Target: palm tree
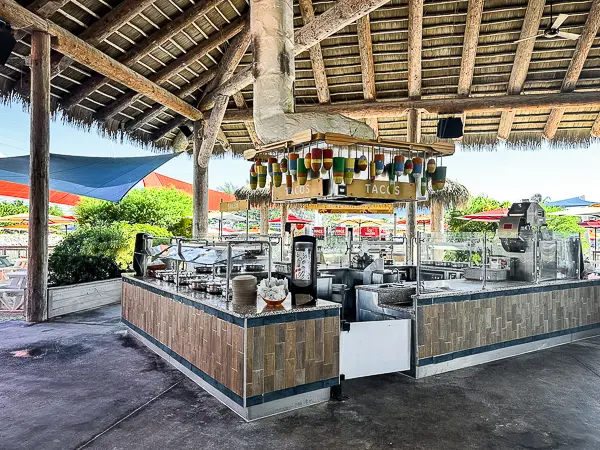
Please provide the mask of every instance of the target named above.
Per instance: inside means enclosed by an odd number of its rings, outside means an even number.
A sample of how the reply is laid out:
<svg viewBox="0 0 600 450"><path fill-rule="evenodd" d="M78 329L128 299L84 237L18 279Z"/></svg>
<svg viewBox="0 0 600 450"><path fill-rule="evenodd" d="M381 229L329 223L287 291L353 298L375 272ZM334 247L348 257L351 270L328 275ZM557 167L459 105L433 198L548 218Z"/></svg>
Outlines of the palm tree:
<svg viewBox="0 0 600 450"><path fill-rule="evenodd" d="M216 190L222 192L229 194L235 194L236 190L240 187L235 185L231 182L225 182L224 184L217 187Z"/></svg>

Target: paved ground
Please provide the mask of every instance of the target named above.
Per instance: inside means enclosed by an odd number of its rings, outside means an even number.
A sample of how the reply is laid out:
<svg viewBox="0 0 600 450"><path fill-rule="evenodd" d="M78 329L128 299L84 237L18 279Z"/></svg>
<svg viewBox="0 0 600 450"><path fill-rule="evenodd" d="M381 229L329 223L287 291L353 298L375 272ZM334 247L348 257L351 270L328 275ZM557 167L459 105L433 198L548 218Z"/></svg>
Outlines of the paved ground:
<svg viewBox="0 0 600 450"><path fill-rule="evenodd" d="M392 449L600 449L600 337L540 352L417 381L398 375L381 376L346 382L347 401L324 404L247 424L228 409L125 334L118 320L119 308L110 307L60 321L25 327L21 321L0 323L0 449L204 449Z"/></svg>

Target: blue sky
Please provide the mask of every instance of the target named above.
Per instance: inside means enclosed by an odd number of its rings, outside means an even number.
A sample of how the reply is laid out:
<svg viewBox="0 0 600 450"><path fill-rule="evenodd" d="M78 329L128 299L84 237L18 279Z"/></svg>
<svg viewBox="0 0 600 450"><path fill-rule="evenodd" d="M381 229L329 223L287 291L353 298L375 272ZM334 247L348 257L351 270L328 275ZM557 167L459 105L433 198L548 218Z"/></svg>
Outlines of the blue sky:
<svg viewBox="0 0 600 450"><path fill-rule="evenodd" d="M463 183L474 195L485 194L500 200L516 201L538 192L554 200L581 195L585 195L587 199L600 202L599 170L600 166L600 145L593 145L586 149L551 150L547 149L528 152L501 150L494 152L458 152L452 157L445 159L449 177ZM51 123L51 152L87 156L136 156L151 155L149 151L127 144L122 144L99 136L95 130L86 131L64 124L59 120ZM0 106L0 155L11 156L27 154L29 147L29 115L17 104ZM213 189L229 181L239 186L248 178L248 163L240 159L224 158L211 160L209 171L209 186ZM157 172L188 182L192 180L192 160L186 155L181 155L161 167Z"/></svg>

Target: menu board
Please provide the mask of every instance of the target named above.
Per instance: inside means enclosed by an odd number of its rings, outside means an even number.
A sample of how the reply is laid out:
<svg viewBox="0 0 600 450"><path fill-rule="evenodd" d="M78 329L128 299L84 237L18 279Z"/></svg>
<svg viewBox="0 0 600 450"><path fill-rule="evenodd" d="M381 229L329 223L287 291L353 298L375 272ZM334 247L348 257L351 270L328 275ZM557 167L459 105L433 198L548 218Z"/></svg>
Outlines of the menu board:
<svg viewBox="0 0 600 450"><path fill-rule="evenodd" d="M313 236L316 237L324 237L325 233L325 231L324 227L316 226L314 227L313 228Z"/></svg>
<svg viewBox="0 0 600 450"><path fill-rule="evenodd" d="M360 233L361 237L374 238L378 238L380 235L380 229L377 227L363 227L360 229Z"/></svg>
<svg viewBox="0 0 600 450"><path fill-rule="evenodd" d="M334 236L336 236L341 237L346 236L346 231L347 231L346 227L335 227L334 230Z"/></svg>

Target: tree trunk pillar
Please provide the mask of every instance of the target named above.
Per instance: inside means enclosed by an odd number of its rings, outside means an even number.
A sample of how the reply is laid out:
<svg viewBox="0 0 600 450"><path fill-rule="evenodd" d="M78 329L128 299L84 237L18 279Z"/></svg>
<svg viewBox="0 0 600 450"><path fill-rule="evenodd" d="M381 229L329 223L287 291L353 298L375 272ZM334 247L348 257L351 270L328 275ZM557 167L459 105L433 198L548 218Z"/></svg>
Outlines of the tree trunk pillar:
<svg viewBox="0 0 600 450"><path fill-rule="evenodd" d="M415 250L417 230L416 211L416 202L408 202L406 208L406 262L416 264L416 259ZM414 109L408 110L407 121L407 127L408 141L412 142L419 143L421 138L421 111Z"/></svg>
<svg viewBox="0 0 600 450"><path fill-rule="evenodd" d="M195 121L193 133L193 219L192 234L195 239L206 237L208 230L208 167L201 166L199 162L199 157L202 140L203 127L201 121Z"/></svg>
<svg viewBox="0 0 600 450"><path fill-rule="evenodd" d="M437 201L431 201L431 233L444 233L444 206L441 202ZM434 249L433 254L435 260L442 260L444 256L444 250ZM434 239L436 242L440 242L442 240L440 236Z"/></svg>
<svg viewBox="0 0 600 450"><path fill-rule="evenodd" d="M28 322L37 322L45 320L47 300L48 256L49 175L50 119L50 34L33 30L31 38L31 82L30 99L31 103L30 116L30 168L29 221L27 287L25 295L25 317Z"/></svg>

